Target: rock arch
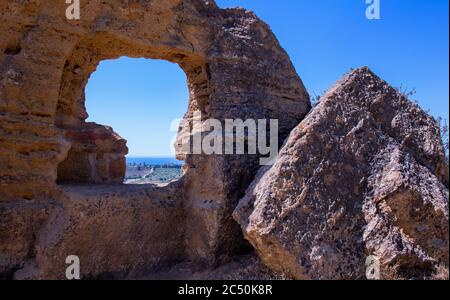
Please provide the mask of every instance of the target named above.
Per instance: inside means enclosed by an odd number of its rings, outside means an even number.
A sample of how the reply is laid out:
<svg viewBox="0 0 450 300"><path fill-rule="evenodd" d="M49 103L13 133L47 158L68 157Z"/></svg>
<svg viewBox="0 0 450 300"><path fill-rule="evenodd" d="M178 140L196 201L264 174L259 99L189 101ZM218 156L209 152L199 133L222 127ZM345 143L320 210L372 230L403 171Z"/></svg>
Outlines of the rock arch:
<svg viewBox="0 0 450 300"><path fill-rule="evenodd" d="M65 63L57 105L55 119L55 125L64 130L66 138L73 143L67 159L59 165L58 178L65 182L119 183L123 181L125 170L124 155L128 154L124 140L113 132L112 128L86 123L87 114L85 106L85 88L89 78L102 60L118 58L124 56L138 58L161 59L172 62L177 63L187 75L190 94L189 107L186 117L187 119L193 110L199 110L206 114L209 96L208 67L206 59L193 53L172 52L155 48L150 45L137 45L108 34L100 33L79 42ZM80 171L80 165L85 166Z"/></svg>
<svg viewBox="0 0 450 300"><path fill-rule="evenodd" d="M66 20L64 1L3 1L0 5L1 16L0 59L0 233L0 273L5 277L62 278L65 256L78 254L85 267L84 274L95 276L106 273L121 276L133 274L172 262L186 259L207 265L217 263L240 248L242 241L240 230L231 217L231 213L258 169L258 156L214 156L190 155L186 157L187 171L182 181L163 189L104 185L64 188L56 184L58 165L70 156L71 150L84 151L76 146L77 139L94 140L98 134L119 147L107 151L118 165L118 173L108 171L101 176L102 183L111 183L120 178L120 165L125 149L124 142L114 136L112 130L85 122L84 88L90 75L101 60L126 56L164 59L179 64L187 74L190 97L186 118L190 118L195 110L201 110L204 116L223 120L227 118L272 118L280 120L280 142L284 139L310 109L309 96L286 54L267 25L250 12L242 9L219 9L212 0L174 0L140 1L119 0L82 2L81 20ZM87 175L87 181L100 181ZM99 161L95 166L100 169L103 162Z"/></svg>

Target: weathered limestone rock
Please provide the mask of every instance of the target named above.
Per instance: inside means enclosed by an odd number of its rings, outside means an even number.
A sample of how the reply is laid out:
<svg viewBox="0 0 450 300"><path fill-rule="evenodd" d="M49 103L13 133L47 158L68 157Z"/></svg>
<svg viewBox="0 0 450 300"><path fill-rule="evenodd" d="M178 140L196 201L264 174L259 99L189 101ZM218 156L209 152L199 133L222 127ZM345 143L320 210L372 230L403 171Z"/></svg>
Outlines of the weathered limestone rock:
<svg viewBox="0 0 450 300"><path fill-rule="evenodd" d="M179 64L186 74L190 97L186 118L191 119L194 111L200 111L205 119L249 118L280 119L279 139L283 141L310 109L309 97L290 61L267 25L250 12L242 9L219 9L212 0L96 1L81 1L81 20L67 20L65 14L67 6L63 0L25 1L0 0L0 139L0 228L0 272L9 278L15 272L17 278L24 278L36 273L47 275L60 269L61 256L81 253L87 260L86 271L93 276L106 272L119 273L141 265L141 261L114 260L108 266L103 259L88 259L83 249L98 250L102 246L121 245L126 235L155 221L151 218L139 218L135 229L116 227L105 220L102 210L89 210L89 219L80 216L87 211L69 205L72 195L66 188L58 186L57 182L116 183L123 177L123 156L126 152L124 142L109 129L87 123L84 89L90 76L102 60L123 56L162 59ZM186 155L186 172L178 199L171 199L182 203L184 214L183 254L186 258L210 266L240 249L243 242L241 230L230 215L259 168L259 155L219 156ZM94 233L98 226L113 226L117 231L108 243L99 243ZM142 260L156 261L160 252L149 249L146 253L131 244L128 255L133 259L141 255ZM103 202L105 192L78 185L79 194L89 193L88 203ZM76 220L78 230L68 230L64 222L51 226L55 211ZM141 193L131 188L129 192L121 192L123 204L114 209L124 207L123 218L128 219L126 208L133 204L133 193ZM54 230L61 230L51 248L39 244ZM146 247L153 247L152 237L135 234L135 239ZM115 193L117 187L110 185L111 192ZM91 222L98 216L102 223ZM152 199L155 192L149 192L148 198ZM20 245L19 252L14 245Z"/></svg>
<svg viewBox="0 0 450 300"><path fill-rule="evenodd" d="M57 208L57 203L47 202L41 202L37 203L24 200L11 203L0 203L0 279L8 279L13 278L14 273L28 263L33 260L37 232L44 226L51 212Z"/></svg>
<svg viewBox="0 0 450 300"><path fill-rule="evenodd" d="M65 133L65 138L71 142L72 146L65 160L58 165L58 176L57 181L60 183L123 183L126 170L126 163L125 156L128 152L126 145L126 141L113 131L110 127L98 125L94 123L86 123L86 125L80 129L68 129Z"/></svg>
<svg viewBox="0 0 450 300"><path fill-rule="evenodd" d="M298 279L365 279L365 260L370 255L376 255L381 261L381 277L385 279L410 278L435 278L440 276L439 271L448 274L449 256L448 171L438 127L433 119L365 67L350 73L324 95L319 103L291 134L284 146L275 165L262 169L233 214L241 225L246 237L256 249L263 261L273 269Z"/></svg>
<svg viewBox="0 0 450 300"><path fill-rule="evenodd" d="M116 186L94 185L86 187L76 185L63 187L65 197L62 206L50 215L36 242L36 264L40 268L31 278L41 278L64 279L66 265L65 260L68 255L78 255L82 264L82 278L114 278L137 277L152 270L157 270L186 259L184 248L185 218L181 194L183 182L179 181L162 188L147 185L139 186Z"/></svg>

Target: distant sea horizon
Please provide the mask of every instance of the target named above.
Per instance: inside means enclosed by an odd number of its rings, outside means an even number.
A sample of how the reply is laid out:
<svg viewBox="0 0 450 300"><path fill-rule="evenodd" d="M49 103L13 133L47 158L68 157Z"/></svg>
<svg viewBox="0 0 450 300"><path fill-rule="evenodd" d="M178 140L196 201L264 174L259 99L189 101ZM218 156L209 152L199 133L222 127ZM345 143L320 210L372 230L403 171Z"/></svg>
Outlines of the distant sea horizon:
<svg viewBox="0 0 450 300"><path fill-rule="evenodd" d="M177 160L175 157L126 157L126 161L128 165L133 163L140 164L157 165L172 164L183 165L184 161Z"/></svg>

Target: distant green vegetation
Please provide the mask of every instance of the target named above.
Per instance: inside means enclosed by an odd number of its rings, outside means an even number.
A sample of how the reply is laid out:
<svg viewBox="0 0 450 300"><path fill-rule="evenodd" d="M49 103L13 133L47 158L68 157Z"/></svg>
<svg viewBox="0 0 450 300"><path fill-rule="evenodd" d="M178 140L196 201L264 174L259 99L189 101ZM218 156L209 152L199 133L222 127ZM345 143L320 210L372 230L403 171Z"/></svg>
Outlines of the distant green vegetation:
<svg viewBox="0 0 450 300"><path fill-rule="evenodd" d="M163 184L171 182L177 180L182 177L183 173L182 171L182 167L177 165L164 165L128 164L127 167L127 172L125 182L127 184Z"/></svg>

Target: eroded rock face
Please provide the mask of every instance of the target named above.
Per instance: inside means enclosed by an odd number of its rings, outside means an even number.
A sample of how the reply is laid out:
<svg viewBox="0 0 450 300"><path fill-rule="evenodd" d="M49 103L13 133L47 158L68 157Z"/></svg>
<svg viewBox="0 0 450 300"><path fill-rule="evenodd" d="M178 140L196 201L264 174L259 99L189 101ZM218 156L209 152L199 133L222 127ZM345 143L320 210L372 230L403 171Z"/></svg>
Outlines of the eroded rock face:
<svg viewBox="0 0 450 300"><path fill-rule="evenodd" d="M448 274L449 227L448 210L448 172L438 126L433 119L365 67L352 72L339 82L324 95L319 103L291 134L283 148L275 165L261 170L234 212L234 217L242 226L245 236L257 250L263 261L273 269L298 279L365 279L366 259L370 254L378 257L381 263L381 277L385 279L410 278L437 278L441 273Z"/></svg>
<svg viewBox="0 0 450 300"><path fill-rule="evenodd" d="M94 185L87 187L74 185L63 187L65 198L61 207L53 210L37 238L35 245L37 252L36 258L32 262L39 267L38 272L28 274L24 272L15 275L16 279L39 278L61 278L67 266L64 261L68 254L78 256L82 265L82 278L111 278L138 277L152 270L156 270L186 259L184 241L186 215L183 206L181 194L183 182L179 181L162 188L151 186L117 186Z"/></svg>
<svg viewBox="0 0 450 300"><path fill-rule="evenodd" d="M96 251L106 245L129 245L129 257L158 262L158 251L151 251L153 244L151 237L135 234L135 242L151 248L147 251L123 240L141 227L147 228L154 221L151 214L139 218L135 227L116 227L107 221L103 210L75 208L68 199L73 199L65 187L58 186L57 181L66 183L117 183L123 175L123 157L126 152L124 141L106 127L87 123L84 89L90 76L102 60L124 56L166 60L178 64L186 74L190 97L185 118L191 121L194 111L200 111L204 119L280 119L280 141L284 140L310 109L309 96L286 54L267 25L250 12L242 9L219 9L212 0L96 1L81 1L81 20L67 20L65 1L0 1L0 164L0 273L7 277L15 273L18 278L50 276L64 278L64 273L50 273L65 264L65 257L89 249L98 254L95 260L87 258L86 273L91 276L105 272L119 273L133 268L133 261L114 260L110 265L105 264L108 252ZM160 226L183 228L183 257L199 264L212 265L240 249L243 242L241 230L231 217L232 212L259 168L259 155L221 156L184 155L186 170L179 193L149 192L148 199L173 197L169 202L181 203L185 217L176 220L162 219ZM133 194L143 202L141 193L132 189L106 206L106 210L124 207L123 218L128 219L127 207L133 205ZM87 190L78 185L80 194L89 193L87 203L103 203L105 194L114 194L117 187L111 186L104 191ZM110 244L99 242L93 233L100 226L113 226L118 232L110 235ZM80 230L70 231L63 221L56 224L56 229L49 225L57 214L71 216ZM49 247L44 247L39 242L53 230L61 231ZM164 261L179 259L180 253L164 252ZM80 217L86 210L90 214L88 219ZM114 201L123 201L123 205L114 206ZM138 260L134 266L142 266Z"/></svg>
<svg viewBox="0 0 450 300"><path fill-rule="evenodd" d="M57 182L62 183L123 183L126 170L126 161L125 156L128 152L126 145L126 141L122 138L109 127L105 126L101 126L94 123L87 123L81 129L69 129L65 130L65 138L71 142L71 148L65 160L58 165L58 175Z"/></svg>
<svg viewBox="0 0 450 300"><path fill-rule="evenodd" d="M179 64L186 74L190 97L185 118L191 121L195 111L200 111L204 119L279 119L279 141L284 140L310 110L309 96L288 57L268 27L251 12L241 9L219 9L212 0L82 1L81 19L70 21L65 18L65 1L0 1L0 207L0 278L65 278L66 256L78 255L82 262L82 277L137 278L149 271L166 274L173 264L188 261L195 273L204 274L201 267L216 265L242 249L241 227L230 216L259 168L259 155L178 155L187 161L183 179L167 187L132 187L119 185L124 173L125 142L111 128L86 122L84 87L100 61L125 56L167 60ZM295 278L364 278L366 255L373 254L381 259L383 278L413 278L434 277L437 269L448 271L448 168L445 164L437 126L431 118L366 69L360 69L347 76L325 95L322 101L291 134L275 166L262 170L235 211L235 217L264 262L273 269ZM86 184L105 183L101 187Z"/></svg>

